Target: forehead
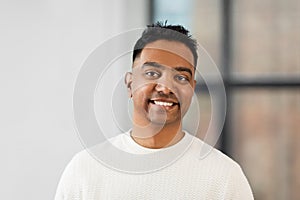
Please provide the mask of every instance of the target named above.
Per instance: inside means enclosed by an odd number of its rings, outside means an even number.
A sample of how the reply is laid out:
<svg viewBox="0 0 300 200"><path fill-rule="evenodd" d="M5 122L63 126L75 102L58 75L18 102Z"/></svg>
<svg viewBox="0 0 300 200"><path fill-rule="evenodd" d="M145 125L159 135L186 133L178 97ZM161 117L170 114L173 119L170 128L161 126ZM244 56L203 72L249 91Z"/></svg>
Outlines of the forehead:
<svg viewBox="0 0 300 200"><path fill-rule="evenodd" d="M184 44L180 42L174 41L162 40L158 40L153 42L146 45L143 49L140 55L138 60L143 63L140 63L141 65L146 62L157 62L157 63L171 67L176 67L181 66L183 67L194 68L193 64L194 58L193 60L193 55L190 49Z"/></svg>

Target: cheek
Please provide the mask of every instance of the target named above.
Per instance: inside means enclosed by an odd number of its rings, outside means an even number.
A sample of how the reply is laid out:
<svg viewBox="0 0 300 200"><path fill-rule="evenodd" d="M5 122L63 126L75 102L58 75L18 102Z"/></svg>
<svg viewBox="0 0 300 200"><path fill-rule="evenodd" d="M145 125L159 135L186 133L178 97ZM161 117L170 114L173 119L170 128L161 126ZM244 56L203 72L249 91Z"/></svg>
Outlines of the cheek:
<svg viewBox="0 0 300 200"><path fill-rule="evenodd" d="M187 87L189 88L186 88L180 91L180 98L182 102L183 105L188 106L189 106L189 105L191 102L194 92L194 91L191 87Z"/></svg>
<svg viewBox="0 0 300 200"><path fill-rule="evenodd" d="M134 86L133 84L132 90L133 98L141 102L138 103L142 103L145 100L149 98L150 98L152 89L151 90L152 86L148 84L142 84L144 85L139 84L135 84Z"/></svg>
<svg viewBox="0 0 300 200"><path fill-rule="evenodd" d="M132 81L132 90L133 90L132 92L134 93L138 91L144 91L145 89L146 86L147 88L147 81L143 79L144 78L140 76L142 75L134 75Z"/></svg>

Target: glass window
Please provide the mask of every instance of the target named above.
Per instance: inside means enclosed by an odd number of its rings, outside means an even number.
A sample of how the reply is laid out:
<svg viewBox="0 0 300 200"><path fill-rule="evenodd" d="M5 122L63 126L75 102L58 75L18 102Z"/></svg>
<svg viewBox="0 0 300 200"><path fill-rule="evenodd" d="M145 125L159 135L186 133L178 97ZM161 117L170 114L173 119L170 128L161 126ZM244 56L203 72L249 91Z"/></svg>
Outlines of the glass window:
<svg viewBox="0 0 300 200"><path fill-rule="evenodd" d="M300 199L300 194L298 191L300 187L300 177L299 173L300 165L300 158L298 154L300 150L300 89L290 90L272 90L262 89L260 90L255 89L251 90L237 90L233 96L233 116L231 121L232 131L233 156L242 166L248 178L252 184L252 188L255 194L255 199L273 200L276 199Z"/></svg>
<svg viewBox="0 0 300 200"><path fill-rule="evenodd" d="M297 74L300 79L300 6L298 0L266 0L262 1L258 0L246 1L248 0L241 0L237 1L234 1L232 14L233 20L233 36L232 34L233 42L233 72L248 75L266 75L278 73L285 75Z"/></svg>

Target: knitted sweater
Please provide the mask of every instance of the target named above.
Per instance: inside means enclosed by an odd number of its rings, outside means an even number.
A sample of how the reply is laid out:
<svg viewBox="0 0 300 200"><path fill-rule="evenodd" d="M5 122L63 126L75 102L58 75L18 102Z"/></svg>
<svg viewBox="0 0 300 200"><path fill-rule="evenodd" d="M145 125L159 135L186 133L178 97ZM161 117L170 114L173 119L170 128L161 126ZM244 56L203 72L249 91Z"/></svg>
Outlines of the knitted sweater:
<svg viewBox="0 0 300 200"><path fill-rule="evenodd" d="M128 173L113 169L96 160L87 150L77 153L66 168L62 176L57 189L55 200L135 200L139 200L143 199L148 200L173 199L188 200L196 199L219 200L251 200L253 197L249 184L239 165L231 159L219 151L213 148L206 157L199 159L199 153L204 143L199 139L194 137L186 133L182 140L173 146L177 145L192 138L192 143L185 153L173 163L161 169L146 173ZM133 141L127 132L126 134L121 134L110 140L113 145L118 148L131 153L141 154L160 151L142 147Z"/></svg>

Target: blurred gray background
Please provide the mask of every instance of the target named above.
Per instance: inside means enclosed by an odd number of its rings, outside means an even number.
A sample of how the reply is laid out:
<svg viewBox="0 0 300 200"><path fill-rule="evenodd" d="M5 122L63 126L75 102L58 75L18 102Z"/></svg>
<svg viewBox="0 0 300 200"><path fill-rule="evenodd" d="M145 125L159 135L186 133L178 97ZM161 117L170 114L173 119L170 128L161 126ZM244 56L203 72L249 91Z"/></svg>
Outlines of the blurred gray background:
<svg viewBox="0 0 300 200"><path fill-rule="evenodd" d="M130 29L144 27L148 19L147 2L140 1L114 0L109 1L103 0L30 0L26 1L16 0L0 0L0 7L0 89L1 93L0 116L0 131L1 135L0 146L1 163L0 168L0 193L1 199L11 200L20 199L36 200L41 199L53 199L58 181L63 170L74 154L83 149L76 132L73 120L72 99L74 85L81 66L91 52L108 38Z"/></svg>

